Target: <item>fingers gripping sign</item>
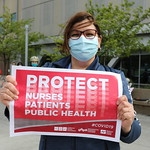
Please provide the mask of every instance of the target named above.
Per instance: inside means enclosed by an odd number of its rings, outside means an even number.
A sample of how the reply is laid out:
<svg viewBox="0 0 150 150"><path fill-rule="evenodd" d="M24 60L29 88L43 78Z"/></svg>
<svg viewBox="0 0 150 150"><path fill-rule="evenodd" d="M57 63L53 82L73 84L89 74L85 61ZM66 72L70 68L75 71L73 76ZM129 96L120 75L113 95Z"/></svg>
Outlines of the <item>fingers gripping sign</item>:
<svg viewBox="0 0 150 150"><path fill-rule="evenodd" d="M3 85L3 86L0 90L0 99L3 104L7 106L9 106L9 103L10 101L18 99L18 95L19 93L17 89L16 88L17 83L16 83L15 79L11 76L7 75L9 76L6 76L6 80Z"/></svg>
<svg viewBox="0 0 150 150"><path fill-rule="evenodd" d="M132 104L128 102L127 97L124 95L120 97L117 102L118 108L118 119L122 120L122 129L124 133L126 133L130 132L132 123L133 123L134 117L135 116L134 112L135 112Z"/></svg>

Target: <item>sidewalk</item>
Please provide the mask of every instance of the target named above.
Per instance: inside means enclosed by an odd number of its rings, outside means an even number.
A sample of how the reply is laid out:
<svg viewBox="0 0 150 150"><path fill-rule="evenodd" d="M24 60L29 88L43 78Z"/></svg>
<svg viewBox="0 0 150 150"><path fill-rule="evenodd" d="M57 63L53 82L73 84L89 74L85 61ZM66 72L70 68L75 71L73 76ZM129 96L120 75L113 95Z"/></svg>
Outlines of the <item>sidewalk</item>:
<svg viewBox="0 0 150 150"><path fill-rule="evenodd" d="M134 142L135 143L129 144L121 143L121 150L150 150L150 116L142 115L138 114L138 117L141 123L142 128L142 132L140 138Z"/></svg>
<svg viewBox="0 0 150 150"><path fill-rule="evenodd" d="M6 118L5 118L3 114L4 107L1 103L0 106L0 150L38 150L39 141L40 137L35 135L29 135L14 137L9 137L9 123ZM121 150L149 150L150 148L150 116L140 115L138 115L138 117L142 125L142 134L140 138L138 140L131 144L127 144L121 143Z"/></svg>
<svg viewBox="0 0 150 150"><path fill-rule="evenodd" d="M4 117L3 112L3 111L5 107L1 104L0 105L0 150L38 150L39 142L40 137L36 135L28 135L13 137L9 137L9 123L6 117Z"/></svg>

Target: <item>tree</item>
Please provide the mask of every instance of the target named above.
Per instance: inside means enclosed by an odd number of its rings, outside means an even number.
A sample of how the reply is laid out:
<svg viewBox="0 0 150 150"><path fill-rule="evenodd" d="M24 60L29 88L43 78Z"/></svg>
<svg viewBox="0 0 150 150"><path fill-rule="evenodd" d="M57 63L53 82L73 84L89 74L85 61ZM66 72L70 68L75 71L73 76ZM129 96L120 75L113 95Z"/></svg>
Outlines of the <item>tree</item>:
<svg viewBox="0 0 150 150"><path fill-rule="evenodd" d="M144 11L142 6L134 8L134 2L128 2L128 0L124 0L122 4L120 6L109 3L108 6L102 5L101 8L98 4L94 4L93 5L92 0L89 0L86 6L87 11L92 14L95 18L102 32L103 41L102 44L102 48L100 53L102 56L119 57L123 57L131 55L131 54L140 50L144 51L145 50L150 51L150 42L148 42L146 46L142 43L142 39L136 35L140 32L146 32L150 33L150 24L146 23L146 19L150 19L150 8ZM146 29L145 31L145 27L147 27Z"/></svg>
<svg viewBox="0 0 150 150"><path fill-rule="evenodd" d="M12 21L10 10L7 8L6 7L4 14L1 16L0 17L2 20L1 22L0 20L0 57L4 62L4 73L2 74L7 75L8 73L8 69L11 61L16 59L21 55L26 55L24 54L25 48L25 25L29 25L29 30L31 29L31 24L34 20L33 19L14 21ZM34 42L36 42L40 39L44 39L45 37L44 35L38 32L31 32L29 31L29 38L28 36L29 41L29 45ZM30 49L29 50L30 52Z"/></svg>

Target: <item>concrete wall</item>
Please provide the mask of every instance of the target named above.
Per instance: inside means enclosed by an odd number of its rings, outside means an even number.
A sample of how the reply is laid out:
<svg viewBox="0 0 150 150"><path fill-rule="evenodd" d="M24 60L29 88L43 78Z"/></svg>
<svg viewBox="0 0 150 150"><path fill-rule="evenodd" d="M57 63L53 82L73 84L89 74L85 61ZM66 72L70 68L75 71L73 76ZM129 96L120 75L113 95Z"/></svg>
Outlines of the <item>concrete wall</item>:
<svg viewBox="0 0 150 150"><path fill-rule="evenodd" d="M87 0L48 0L50 1L44 0L23 0L23 18L33 18L35 19L32 30L35 31L39 31L45 34L46 35L58 35L60 31L59 25L65 22L69 18L76 12L85 10L85 4L89 1ZM150 5L150 1L148 0L142 0L144 1L138 0L133 0L135 3L135 7L136 7L140 5L147 9ZM98 3L96 4L102 5L102 4L106 5L110 2L113 2L110 0L93 0L93 2ZM115 4L120 3L124 0L114 0L113 3Z"/></svg>

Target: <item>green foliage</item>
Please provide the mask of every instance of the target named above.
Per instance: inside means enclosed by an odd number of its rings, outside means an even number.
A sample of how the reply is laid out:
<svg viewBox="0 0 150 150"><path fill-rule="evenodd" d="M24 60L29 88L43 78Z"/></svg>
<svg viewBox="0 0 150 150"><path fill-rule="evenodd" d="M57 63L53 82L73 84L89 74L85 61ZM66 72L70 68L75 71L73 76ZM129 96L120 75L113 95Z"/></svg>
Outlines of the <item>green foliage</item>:
<svg viewBox="0 0 150 150"><path fill-rule="evenodd" d="M54 42L56 45L56 47L54 47L54 53L50 54L52 55L52 60L55 61L67 55L67 53L66 55L62 49L63 36L58 36L60 37L50 37Z"/></svg>
<svg viewBox="0 0 150 150"><path fill-rule="evenodd" d="M141 41L141 40L143 40L136 36L139 32L146 32L150 33L150 26L148 23L144 23L146 19L150 18L150 8L144 11L142 7L138 7L134 8L134 2L128 2L128 0L124 0L122 4L120 6L109 3L108 6L102 5L101 7L97 4L93 5L92 0L89 0L88 4L86 4L87 11L92 14L95 18L102 32L102 35L103 39L101 52L100 54L104 56L109 56L113 57L117 56L122 57L128 56L132 53L141 50L145 50L150 51L149 45L150 41L146 47ZM143 30L144 28L142 27L147 26L147 30Z"/></svg>
<svg viewBox="0 0 150 150"><path fill-rule="evenodd" d="M32 19L15 21L12 21L10 10L7 8L5 8L5 12L4 13L0 18L2 18L2 20L0 23L0 56L1 60L3 60L5 65L4 66L4 74L7 74L7 71L9 67L10 62L13 60L17 59L18 56L23 55L24 55L25 47L25 25L29 24L29 45L33 43L33 42L37 42L40 39L44 38L45 36L40 33L34 32L30 32L31 27L31 23L35 20ZM30 52L30 47L29 50Z"/></svg>
<svg viewBox="0 0 150 150"><path fill-rule="evenodd" d="M41 55L47 54L46 55L50 56L50 57L52 61L56 61L60 59L65 56L67 55L62 51L62 47L63 37L61 36L56 37L52 36L54 37L48 37L52 40L53 40L56 45L53 49L53 53L52 51L51 53L45 50L44 49L41 53Z"/></svg>

